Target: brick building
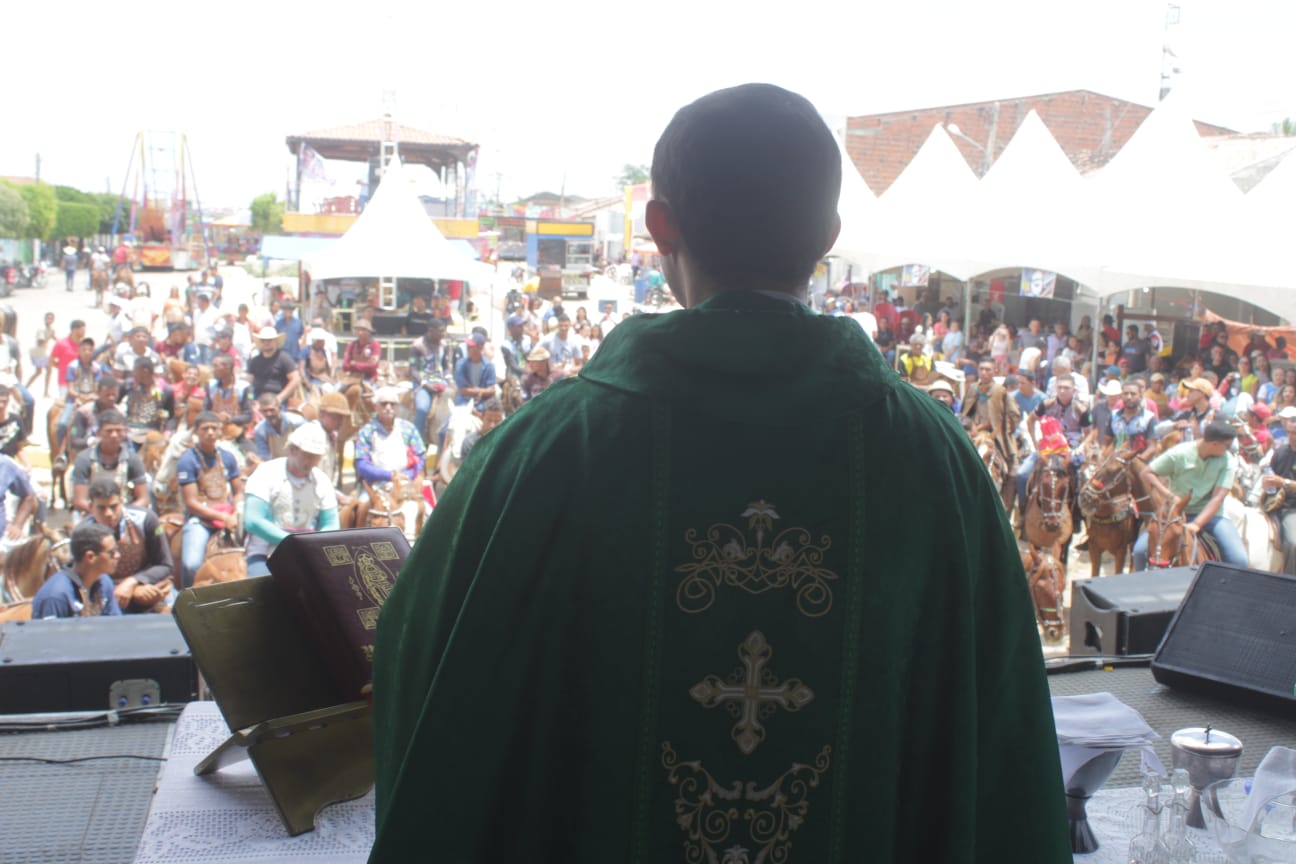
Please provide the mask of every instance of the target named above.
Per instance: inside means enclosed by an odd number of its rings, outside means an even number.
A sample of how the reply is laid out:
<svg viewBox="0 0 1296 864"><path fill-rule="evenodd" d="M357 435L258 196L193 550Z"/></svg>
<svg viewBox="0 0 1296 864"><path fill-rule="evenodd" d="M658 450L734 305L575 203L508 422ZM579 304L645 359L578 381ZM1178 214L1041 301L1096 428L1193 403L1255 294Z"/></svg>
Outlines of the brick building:
<svg viewBox="0 0 1296 864"><path fill-rule="evenodd" d="M1033 108L1078 170L1084 173L1100 168L1116 154L1153 108L1085 90L1074 91L847 118L847 152L875 195L885 191L913 158L936 124L955 124L964 135L981 145L984 152L959 135L951 136L972 169L982 176L1004 149L1027 114ZM1228 135L1235 131L1196 121L1197 130L1204 135Z"/></svg>

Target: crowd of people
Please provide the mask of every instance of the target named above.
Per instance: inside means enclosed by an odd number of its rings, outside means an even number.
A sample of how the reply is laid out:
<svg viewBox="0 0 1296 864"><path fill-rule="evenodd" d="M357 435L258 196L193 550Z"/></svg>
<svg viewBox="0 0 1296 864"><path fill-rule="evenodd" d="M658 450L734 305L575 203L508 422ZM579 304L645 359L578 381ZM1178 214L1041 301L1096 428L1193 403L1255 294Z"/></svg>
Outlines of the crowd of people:
<svg viewBox="0 0 1296 864"><path fill-rule="evenodd" d="M268 573L267 558L287 532L336 528L343 508L369 500L370 488L429 488L428 501L452 478L459 462L510 411L581 368L620 319L607 307L593 320L583 305L569 315L560 297L550 302L533 297L506 316L504 336L496 346L481 325L452 340L447 327L464 324L439 294L403 298L404 332L414 337L407 361L399 364L362 309L340 342L330 311L315 303L304 322L295 302L269 289L262 305L226 303L223 275L212 265L155 300L146 282L116 284L104 297L107 330L91 334L85 320L75 319L60 331L54 313L45 314L29 352L35 371L24 384L17 340L7 336L12 364L0 383L0 463L0 479L21 503L6 533L15 542L50 504L39 499L25 465L13 459L32 435L34 399L26 388L46 375L45 396L56 398L50 449L55 476L70 474L73 525L96 522L109 528L122 557L113 571L113 602L98 602L95 584L80 585L70 574L51 582L34 610L42 615L161 611L174 591L192 585L212 539L224 533L243 538L249 575ZM340 462L346 441L353 441L355 487L343 491ZM170 512L180 524L178 547L159 541ZM161 465L145 465L149 449L165 453Z"/></svg>

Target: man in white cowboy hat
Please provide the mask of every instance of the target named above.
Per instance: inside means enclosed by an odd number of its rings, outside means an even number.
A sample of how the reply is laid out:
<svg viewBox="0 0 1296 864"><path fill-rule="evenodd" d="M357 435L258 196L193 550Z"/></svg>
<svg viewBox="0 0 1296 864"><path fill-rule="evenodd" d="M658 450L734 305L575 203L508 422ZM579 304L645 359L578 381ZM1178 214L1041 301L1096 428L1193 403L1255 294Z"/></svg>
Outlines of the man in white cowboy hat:
<svg viewBox="0 0 1296 864"><path fill-rule="evenodd" d="M258 352L251 357L248 363L248 371L252 378L252 393L257 397L267 393L275 395L281 405L285 403L300 379L300 373L294 360L281 349L282 335L272 327L264 326L257 333Z"/></svg>
<svg viewBox="0 0 1296 864"><path fill-rule="evenodd" d="M1122 404L1122 383L1115 379L1106 379L1097 386L1099 397L1092 406L1093 425L1087 438L1096 440L1100 447L1113 438L1112 418L1119 411ZM1088 445L1089 441L1085 441L1082 447Z"/></svg>
<svg viewBox="0 0 1296 864"><path fill-rule="evenodd" d="M951 411L955 411L955 394L952 386L946 379L938 379L927 388L928 393L935 399L948 407Z"/></svg>
<svg viewBox="0 0 1296 864"><path fill-rule="evenodd" d="M251 474L245 486L244 515L248 576L263 576L269 573L267 560L282 539L293 533L334 530L339 527L337 495L330 479L318 466L330 449L327 435L319 423L309 422L295 428L289 436L286 455L262 463Z"/></svg>
<svg viewBox="0 0 1296 864"><path fill-rule="evenodd" d="M124 311L125 303L120 297L115 294L107 297L106 304L110 320L108 330L108 340L114 344L120 344L127 334L133 327L131 319Z"/></svg>

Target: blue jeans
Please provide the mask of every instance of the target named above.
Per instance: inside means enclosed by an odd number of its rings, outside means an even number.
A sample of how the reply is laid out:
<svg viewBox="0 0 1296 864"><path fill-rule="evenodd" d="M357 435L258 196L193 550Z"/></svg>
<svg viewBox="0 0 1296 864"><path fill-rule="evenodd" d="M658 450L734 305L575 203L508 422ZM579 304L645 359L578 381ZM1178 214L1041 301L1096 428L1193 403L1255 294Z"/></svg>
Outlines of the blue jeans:
<svg viewBox="0 0 1296 864"><path fill-rule="evenodd" d="M196 572L203 564L207 544L214 531L196 517L189 517L182 528L181 569L182 589L192 587Z"/></svg>
<svg viewBox="0 0 1296 864"><path fill-rule="evenodd" d="M434 399L433 395L424 386L417 386L414 392L414 417L413 422L421 437L425 434L426 424Z"/></svg>
<svg viewBox="0 0 1296 864"><path fill-rule="evenodd" d="M23 402L23 426L29 436L31 436L34 419L35 401L34 397L22 382L18 382L15 386Z"/></svg>
<svg viewBox="0 0 1296 864"><path fill-rule="evenodd" d="M52 448L57 448L59 443L67 436L74 411L72 398L69 394L68 400L64 405L62 412L56 424L56 433L59 441L49 443Z"/></svg>
<svg viewBox="0 0 1296 864"><path fill-rule="evenodd" d="M268 559L266 555L260 554L247 556L247 576L250 578L270 575L270 570L267 563Z"/></svg>
<svg viewBox="0 0 1296 864"><path fill-rule="evenodd" d="M1249 564L1246 548L1234 524L1222 515L1218 515L1207 523L1204 529L1218 543L1221 557L1224 563L1245 567ZM1133 552L1133 567L1135 571L1147 570L1148 557L1148 535L1146 531L1138 537ZM1185 515L1185 521L1189 522L1196 518L1196 514Z"/></svg>

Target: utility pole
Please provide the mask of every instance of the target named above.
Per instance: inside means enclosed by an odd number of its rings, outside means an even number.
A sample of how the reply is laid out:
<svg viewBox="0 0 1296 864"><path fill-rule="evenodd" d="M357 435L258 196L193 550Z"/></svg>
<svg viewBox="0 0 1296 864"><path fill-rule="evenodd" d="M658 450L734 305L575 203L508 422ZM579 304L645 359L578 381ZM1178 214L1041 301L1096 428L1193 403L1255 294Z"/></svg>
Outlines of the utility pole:
<svg viewBox="0 0 1296 864"><path fill-rule="evenodd" d="M35 155L35 180L40 183L41 171L41 156L38 151Z"/></svg>
<svg viewBox="0 0 1296 864"><path fill-rule="evenodd" d="M1160 77L1159 101L1163 101L1170 92L1172 79L1183 71L1178 64L1178 59L1173 47L1173 29L1180 23L1181 7L1176 3L1168 3L1165 19L1163 38L1163 50Z"/></svg>

